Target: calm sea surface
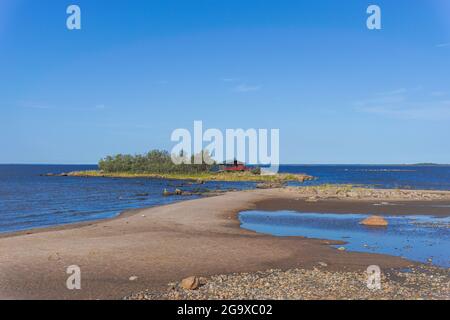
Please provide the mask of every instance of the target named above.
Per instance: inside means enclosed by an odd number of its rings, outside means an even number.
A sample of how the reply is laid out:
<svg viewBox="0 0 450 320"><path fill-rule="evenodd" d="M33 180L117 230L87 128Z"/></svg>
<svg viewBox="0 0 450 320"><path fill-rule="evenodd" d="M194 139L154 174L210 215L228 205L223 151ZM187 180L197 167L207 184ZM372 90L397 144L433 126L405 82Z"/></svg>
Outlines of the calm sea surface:
<svg viewBox="0 0 450 320"><path fill-rule="evenodd" d="M247 189L256 187L254 183L232 182L208 182L203 185L188 185L181 181L150 179L77 178L73 177L45 177L40 174L96 169L95 166L37 165L0 165L0 233L86 221L114 217L124 210L159 205L192 198L182 196L162 197L163 189L173 190L178 187L186 191L204 190ZM450 166L318 166L281 166L280 172L306 173L319 178L307 184L340 183L361 184L381 188L406 188L450 190Z"/></svg>
<svg viewBox="0 0 450 320"><path fill-rule="evenodd" d="M305 237L344 241L345 245L337 245L351 251L386 254L403 257L423 263L430 263L450 269L450 217L438 218L427 216L385 216L389 224L389 228L372 228L360 225L361 221L369 216L362 214L305 213L301 213L289 211L268 212L256 211L247 211L240 214L241 228L282 237L289 236L301 236Z"/></svg>
<svg viewBox="0 0 450 320"><path fill-rule="evenodd" d="M194 191L254 188L255 183L236 183L208 182L202 185L190 185L182 181L151 179L121 179L99 178L57 177L47 177L39 175L47 173L60 173L81 170L88 170L97 169L97 166L33 165L0 165L0 233L23 230L39 227L45 227L114 217L124 210L147 207L166 204L182 200L192 199L199 196L174 196L166 197L162 196L165 187L170 191L180 188L185 191Z"/></svg>
<svg viewBox="0 0 450 320"><path fill-rule="evenodd" d="M393 188L416 189L443 190L450 190L450 165L442 166L398 166L391 165L387 166L379 165L310 165L296 165L294 166L280 166L280 172L299 173L306 173L319 179L311 183L318 184L328 183L364 185L376 188Z"/></svg>

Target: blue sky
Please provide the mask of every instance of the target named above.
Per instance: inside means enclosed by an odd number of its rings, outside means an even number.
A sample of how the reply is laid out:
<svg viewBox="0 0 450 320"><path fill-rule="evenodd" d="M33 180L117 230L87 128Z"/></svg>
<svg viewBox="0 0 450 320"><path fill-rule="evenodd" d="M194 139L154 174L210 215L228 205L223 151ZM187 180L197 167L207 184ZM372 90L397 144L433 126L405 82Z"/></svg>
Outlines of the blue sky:
<svg viewBox="0 0 450 320"><path fill-rule="evenodd" d="M450 163L450 2L445 0L348 1L178 0L125 1L87 0L0 0L0 163L94 163L108 153L140 153L155 148L171 149L170 133L177 128L192 128L194 120L202 120L206 128L280 128L281 163L404 163L427 162ZM375 3L382 8L382 30L372 32L366 28L366 7ZM82 31L69 31L66 27L66 7L71 4L80 5L82 12Z"/></svg>

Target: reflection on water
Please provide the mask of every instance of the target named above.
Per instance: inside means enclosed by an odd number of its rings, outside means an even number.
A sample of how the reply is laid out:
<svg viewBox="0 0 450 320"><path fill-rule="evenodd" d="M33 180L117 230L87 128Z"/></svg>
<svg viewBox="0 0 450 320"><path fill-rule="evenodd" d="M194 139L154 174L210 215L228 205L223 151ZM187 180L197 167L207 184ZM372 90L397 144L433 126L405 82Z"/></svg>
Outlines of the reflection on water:
<svg viewBox="0 0 450 320"><path fill-rule="evenodd" d="M289 211L268 212L258 211L248 211L240 213L241 227L245 229L277 236L303 236L303 237L345 241L347 244L343 245L347 250L365 252L386 254L404 257L411 260L423 262L431 262L436 265L444 267L450 267L450 217L444 218L438 218L427 216L391 216L385 217L389 224L388 228L373 228L361 225L358 223L369 215L359 214L334 214L312 213L301 213Z"/></svg>

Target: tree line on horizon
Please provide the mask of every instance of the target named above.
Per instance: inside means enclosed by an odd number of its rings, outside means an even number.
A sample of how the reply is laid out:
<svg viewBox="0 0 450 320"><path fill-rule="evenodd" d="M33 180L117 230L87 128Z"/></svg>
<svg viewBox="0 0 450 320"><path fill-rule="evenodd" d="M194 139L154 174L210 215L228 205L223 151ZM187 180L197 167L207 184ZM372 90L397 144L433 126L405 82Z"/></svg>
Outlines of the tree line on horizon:
<svg viewBox="0 0 450 320"><path fill-rule="evenodd" d="M111 156L107 156L99 161L98 165L100 170L107 173L117 173L119 172L134 173L169 174L167 173L180 174L192 174L205 172L209 172L215 164L208 151L203 151L201 154L189 157L187 157L182 150L178 156L177 154L178 159L182 159L181 164L175 164L170 153L164 150L152 150L145 154L138 154L134 155L126 154L119 154ZM194 164L194 159L197 157L202 157L202 164Z"/></svg>

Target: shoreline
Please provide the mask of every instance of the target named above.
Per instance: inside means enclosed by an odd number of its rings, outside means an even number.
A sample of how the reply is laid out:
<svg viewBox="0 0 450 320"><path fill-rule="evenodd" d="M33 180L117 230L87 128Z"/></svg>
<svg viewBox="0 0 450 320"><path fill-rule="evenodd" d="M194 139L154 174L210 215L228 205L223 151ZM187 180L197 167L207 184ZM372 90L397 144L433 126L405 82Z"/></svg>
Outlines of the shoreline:
<svg viewBox="0 0 450 320"><path fill-rule="evenodd" d="M284 187L264 190L284 190L288 191L303 190L310 190L338 188L357 190L388 191L406 192L407 193L413 192L437 194L443 194L448 196L448 200L438 200L433 203L435 205L440 205L440 201L448 207L448 213L445 213L441 210L436 210L429 206L430 200L403 200L393 199L397 202L395 210L389 210L391 215L413 215L415 214L447 217L445 216L450 216L450 191L434 190L385 189L375 189L355 187L348 185L318 185L320 186L298 187ZM359 207L357 202L360 201L390 200L388 199L355 199L341 198L341 200L349 200L356 201L351 208L343 210L338 207L328 206L322 206L318 208L313 204L320 200L320 197L311 201L311 196L316 196L317 193L312 194L301 195L306 198L306 202L299 208L297 199L280 199L276 198L260 200L254 203L255 209L269 212L281 210L298 211L309 211L313 210L318 213L364 214L365 207ZM32 228L24 230L0 233L0 239L4 238L57 231L75 229L113 220L140 214L142 212L150 209L161 208L175 204L198 200L210 197L210 198L233 192L243 192L256 191L259 189L247 189L249 190L231 191L225 191L209 196L204 195L196 199L189 199L176 201L172 203L139 208L131 208L118 212L114 217L56 225L52 226ZM416 211L413 212L408 208L403 205L415 203ZM331 199L340 199L332 196ZM379 213L382 216L387 214Z"/></svg>
<svg viewBox="0 0 450 320"><path fill-rule="evenodd" d="M44 174L44 176L53 177L61 177L104 178L110 178L133 179L138 178L157 179L178 180L195 181L201 183L208 181L237 182L303 182L316 179L312 176L300 173L279 173L271 175L254 174L249 171L239 172L206 172L193 174L183 173L169 173L165 174L151 173L112 172L110 173L104 172L97 170L92 170L90 171L77 171L66 173L56 174L50 173Z"/></svg>
<svg viewBox="0 0 450 320"><path fill-rule="evenodd" d="M316 210L313 206L309 206L321 200L320 191L328 192L330 189L332 194L327 194L321 199L344 200L351 200L356 201L355 205L360 201L379 201L390 200L387 198L366 198L346 196L339 198L336 194L336 190L346 193L356 190L366 190L383 193L392 191L402 193L417 193L427 194L444 195L444 199L434 200L436 206L443 200L443 205L447 205L449 209L449 214L443 214L441 210L436 210L429 206L431 200L417 199L392 199L402 205L395 208L397 212L402 212L398 215L411 215L415 214L432 215L430 211L434 212L438 216L450 216L450 191L440 190L398 189L374 189L343 184L343 185L336 184L334 185L324 185L301 187L290 187L270 188L264 190L284 190L290 192L298 190L304 191L298 196L306 198L306 208L312 208L307 210ZM232 191L222 190L218 193L213 192L212 195L205 196L206 193L199 198L195 199L189 199L176 201L172 203L139 208L130 208L117 213L114 217L70 223L52 226L32 228L24 230L0 233L0 239L16 236L79 228L107 221L111 221L117 219L137 214L148 209L161 208L177 203L182 203L206 198L207 197L215 197L232 192L244 192L261 190L265 189L246 189L248 190ZM265 199L255 203L256 210L267 211L285 210L296 211L301 210L305 207L297 208L296 203L293 199ZM351 210L342 210L332 207L324 211L317 211L317 213L352 213L357 214L362 212L354 210L358 206L354 206ZM403 202L413 203L417 206L415 213L404 207ZM422 211L419 206L426 206L426 211ZM392 209L390 212L395 215Z"/></svg>
<svg viewBox="0 0 450 320"><path fill-rule="evenodd" d="M227 273L262 271L271 268L313 268L320 261L327 262L330 271L355 270L364 270L368 265L377 264L385 268L400 268L419 264L398 257L354 252L339 252L330 246L333 242L325 240L296 237L278 238L241 229L237 216L239 212L250 209L281 210L290 207L302 211L326 212L332 208L334 212L349 213L357 211L358 213L373 212L375 200L348 198L335 199L325 198L312 202L308 193L302 188L285 188L283 189L253 190L231 192L218 196L185 201L150 208L127 210L113 218L74 225L68 225L4 235L0 235L0 286L5 292L0 292L0 298L81 299L120 299L127 295L147 289L162 290L169 282L195 274L205 276ZM384 214L430 214L430 208L422 205L438 204L431 211L431 216L450 216L450 208L438 205L450 205L450 192L440 191L423 191L425 195L433 194L440 199L421 201L404 199L391 201L403 206L386 205L382 206ZM84 289L79 292L68 291L64 286L66 279L65 266L79 264L86 280ZM139 277L135 282L128 279L133 276Z"/></svg>

